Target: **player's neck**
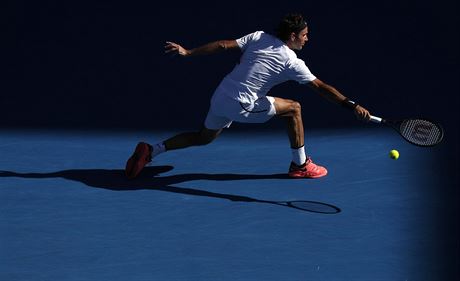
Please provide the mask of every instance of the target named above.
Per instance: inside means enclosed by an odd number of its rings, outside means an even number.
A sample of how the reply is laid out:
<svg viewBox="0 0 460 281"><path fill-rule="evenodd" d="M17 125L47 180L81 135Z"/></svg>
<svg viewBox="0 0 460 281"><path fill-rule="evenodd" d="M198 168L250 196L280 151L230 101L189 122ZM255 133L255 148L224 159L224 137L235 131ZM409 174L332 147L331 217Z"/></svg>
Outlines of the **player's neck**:
<svg viewBox="0 0 460 281"><path fill-rule="evenodd" d="M295 51L296 49L293 43L294 42L287 40L289 41L286 41L284 42L287 47L292 50Z"/></svg>

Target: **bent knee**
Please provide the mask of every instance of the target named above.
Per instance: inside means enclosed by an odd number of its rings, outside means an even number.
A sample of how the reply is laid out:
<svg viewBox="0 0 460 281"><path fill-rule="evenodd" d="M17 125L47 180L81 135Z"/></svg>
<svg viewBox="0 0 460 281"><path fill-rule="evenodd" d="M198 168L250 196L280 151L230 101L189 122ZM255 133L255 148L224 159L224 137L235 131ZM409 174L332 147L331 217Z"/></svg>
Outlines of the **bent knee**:
<svg viewBox="0 0 460 281"><path fill-rule="evenodd" d="M299 102L295 101L293 101L291 105L291 109L294 114L300 114L301 112L301 104Z"/></svg>

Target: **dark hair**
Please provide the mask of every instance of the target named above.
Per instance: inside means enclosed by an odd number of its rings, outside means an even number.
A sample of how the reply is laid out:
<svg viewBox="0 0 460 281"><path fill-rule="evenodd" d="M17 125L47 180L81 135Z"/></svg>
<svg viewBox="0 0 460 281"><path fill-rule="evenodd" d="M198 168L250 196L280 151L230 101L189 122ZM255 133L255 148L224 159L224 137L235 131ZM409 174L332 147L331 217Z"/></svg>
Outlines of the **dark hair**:
<svg viewBox="0 0 460 281"><path fill-rule="evenodd" d="M297 34L303 29L308 26L304 19L302 15L297 13L291 13L286 15L285 15L278 25L276 29L276 36L281 40L284 42L288 40L292 32L293 32Z"/></svg>

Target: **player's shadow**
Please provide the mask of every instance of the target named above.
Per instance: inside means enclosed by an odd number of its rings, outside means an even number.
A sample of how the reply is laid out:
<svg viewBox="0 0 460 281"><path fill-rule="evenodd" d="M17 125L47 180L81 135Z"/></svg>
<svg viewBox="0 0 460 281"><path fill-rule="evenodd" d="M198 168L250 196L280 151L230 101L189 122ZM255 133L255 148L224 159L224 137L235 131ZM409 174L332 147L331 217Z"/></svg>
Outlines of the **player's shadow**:
<svg viewBox="0 0 460 281"><path fill-rule="evenodd" d="M245 202L276 203L275 201L271 201L261 200L245 196L219 193L196 189L173 186L185 182L200 180L228 181L243 180L278 179L288 179L287 174L271 174L263 175L241 174L214 174L196 173L182 174L167 176L158 176L161 174L172 170L173 166L152 166L150 167L145 167L139 176L134 179L127 179L123 170L117 169L113 170L103 169L76 169L45 173L19 173L7 171L0 171L0 177L8 177L31 178L37 179L46 178L62 178L80 182L88 186L96 188L101 188L116 191L151 190L156 190L184 194L198 196L202 196L225 199L233 201ZM311 210L308 209L304 211L316 212L312 206ZM335 207L338 211L333 213L341 212L339 208ZM315 202L324 205L329 205L321 202Z"/></svg>

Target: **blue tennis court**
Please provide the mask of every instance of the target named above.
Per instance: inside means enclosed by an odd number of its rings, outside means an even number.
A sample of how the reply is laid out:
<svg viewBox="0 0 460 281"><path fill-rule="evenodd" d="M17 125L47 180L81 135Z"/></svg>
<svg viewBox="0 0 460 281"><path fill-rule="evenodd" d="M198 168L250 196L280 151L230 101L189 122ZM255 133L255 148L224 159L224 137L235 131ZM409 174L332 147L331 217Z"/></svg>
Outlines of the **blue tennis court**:
<svg viewBox="0 0 460 281"><path fill-rule="evenodd" d="M290 160L289 143L284 131L260 132L227 131L211 145L162 154L134 180L127 180L123 174L124 164L138 141L156 142L171 136L174 132L137 132L29 131L13 130L0 132L0 280L251 280L448 280L439 277L454 275L456 261L450 259L457 249L450 242L449 227L456 225L456 206L451 205L457 177L441 163L447 149L444 144L434 148L424 149L405 143L393 130L366 128L358 130L327 130L307 131L307 151L317 163L327 166L329 173L326 178L293 180L285 177ZM306 211L272 203L299 200L311 202ZM400 150L400 159L396 161L388 158L388 152L394 148ZM328 206L337 212L322 213Z"/></svg>

